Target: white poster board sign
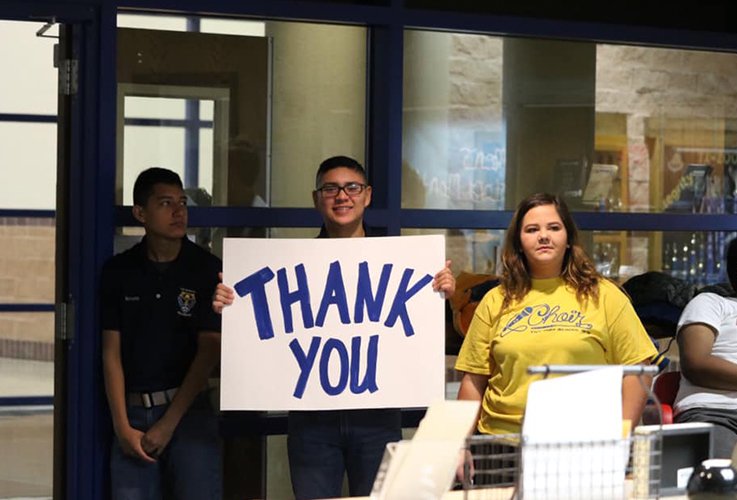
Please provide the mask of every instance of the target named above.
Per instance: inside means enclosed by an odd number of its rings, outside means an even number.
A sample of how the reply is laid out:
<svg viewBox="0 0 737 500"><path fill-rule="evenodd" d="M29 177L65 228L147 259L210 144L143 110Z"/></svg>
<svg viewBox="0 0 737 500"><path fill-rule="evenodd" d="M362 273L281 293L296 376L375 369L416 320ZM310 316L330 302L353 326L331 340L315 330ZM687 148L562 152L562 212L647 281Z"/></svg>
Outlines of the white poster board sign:
<svg viewBox="0 0 737 500"><path fill-rule="evenodd" d="M422 407L444 398L444 302L442 293L432 291L432 278L444 265L444 238L440 236L326 239L224 239L223 282L237 292L234 303L223 311L221 373L221 410L303 410L406 407Z"/></svg>

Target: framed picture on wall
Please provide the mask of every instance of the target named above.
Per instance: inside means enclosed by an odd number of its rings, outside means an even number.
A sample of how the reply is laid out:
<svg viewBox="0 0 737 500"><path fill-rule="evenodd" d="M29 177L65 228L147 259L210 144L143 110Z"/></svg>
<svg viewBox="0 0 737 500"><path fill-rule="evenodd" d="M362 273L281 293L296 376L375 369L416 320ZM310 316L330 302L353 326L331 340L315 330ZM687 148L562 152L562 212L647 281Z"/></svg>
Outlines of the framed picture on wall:
<svg viewBox="0 0 737 500"><path fill-rule="evenodd" d="M568 199L579 199L582 197L586 176L586 161L583 159L558 159L554 168L555 187L558 194Z"/></svg>
<svg viewBox="0 0 737 500"><path fill-rule="evenodd" d="M607 200L611 191L619 169L618 165L610 164L593 163L584 192L582 201L587 204L596 205L600 204L601 200Z"/></svg>

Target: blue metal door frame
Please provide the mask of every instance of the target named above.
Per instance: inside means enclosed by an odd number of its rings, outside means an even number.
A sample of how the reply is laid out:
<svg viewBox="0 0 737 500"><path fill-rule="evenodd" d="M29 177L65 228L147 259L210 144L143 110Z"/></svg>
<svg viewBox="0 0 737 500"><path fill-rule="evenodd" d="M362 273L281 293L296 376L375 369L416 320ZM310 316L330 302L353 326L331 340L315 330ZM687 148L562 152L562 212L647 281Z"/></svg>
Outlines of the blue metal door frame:
<svg viewBox="0 0 737 500"><path fill-rule="evenodd" d="M99 358L99 344L96 320L96 290L97 274L102 262L112 251L114 168L104 169L98 167L106 162L114 166L115 80L114 61L101 55L115 52L109 45L111 38L100 28L106 16L108 25L115 26L115 6L108 6L31 1L27 2L0 2L0 19L42 22L53 21L63 25L61 46L68 45L72 57L78 61L78 90L67 101L58 120L60 130L67 127L66 140L60 135L60 157L66 157L57 178L65 186L57 195L57 218L65 221L57 227L57 268L66 276L63 294L71 309L69 325L71 329L67 339L56 338L55 396L54 498L94 499L105 498L106 455L109 432ZM60 293L57 288L57 312Z"/></svg>
<svg viewBox="0 0 737 500"><path fill-rule="evenodd" d="M54 498L87 499L107 498L107 452L110 430L102 380L97 309L97 278L103 262L112 253L114 227L128 221L128 209L115 208L116 38L115 34L117 7L148 8L216 12L273 19L280 18L366 24L371 28L370 41L368 152L374 168L372 181L384 194L376 199L376 207L369 215L369 223L386 226L395 235L404 227L483 228L506 227L511 213L401 209L402 44L405 27L588 40L604 40L737 51L736 35L604 24L435 11L403 7L408 2L391 0L383 6L280 0L128 0L46 1L0 1L0 18L19 20L55 19L73 26L73 47L79 62L79 90L71 105L68 183L67 262L56 262L67 268L75 320L72 339L64 343L67 382L56 397L65 397L64 475ZM665 214L586 214L575 215L582 229L677 230L730 230L736 228L734 215L676 216ZM192 225L245 226L315 226L320 221L311 209L281 209L211 207L191 211Z"/></svg>
<svg viewBox="0 0 737 500"><path fill-rule="evenodd" d="M98 274L104 260L112 253L115 147L115 59L104 54L114 54L114 30L102 26L115 26L115 6L103 6L94 9L93 17L80 25L76 45L79 62L79 88L72 115L72 159L69 172L68 214L69 290L74 310L74 338L69 345L66 424L67 431L65 484L63 490L66 498L93 499L106 497L107 458L110 433L110 427L101 372L99 328L97 318L97 290Z"/></svg>

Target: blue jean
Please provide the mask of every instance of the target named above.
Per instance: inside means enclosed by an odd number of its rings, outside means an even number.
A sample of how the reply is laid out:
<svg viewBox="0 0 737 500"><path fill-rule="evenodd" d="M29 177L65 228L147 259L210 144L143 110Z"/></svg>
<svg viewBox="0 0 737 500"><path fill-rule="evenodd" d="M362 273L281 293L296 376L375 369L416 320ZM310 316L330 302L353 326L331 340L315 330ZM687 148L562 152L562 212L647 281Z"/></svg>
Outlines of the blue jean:
<svg viewBox="0 0 737 500"><path fill-rule="evenodd" d="M399 409L376 409L367 410L311 411L290 412L288 416L288 456L293 491L297 500L337 497L341 497L344 472L348 477L350 496L369 496L387 443L401 440L401 414Z"/></svg>
<svg viewBox="0 0 737 500"><path fill-rule="evenodd" d="M150 464L123 454L118 442L114 439L111 455L112 500L158 500L165 499L188 500L220 500L222 496L222 469L221 446L218 429L218 422L204 392L195 401L178 425L169 443L156 463ZM165 412L168 406L162 405L148 409L141 407L127 407L130 426L142 431L148 430Z"/></svg>

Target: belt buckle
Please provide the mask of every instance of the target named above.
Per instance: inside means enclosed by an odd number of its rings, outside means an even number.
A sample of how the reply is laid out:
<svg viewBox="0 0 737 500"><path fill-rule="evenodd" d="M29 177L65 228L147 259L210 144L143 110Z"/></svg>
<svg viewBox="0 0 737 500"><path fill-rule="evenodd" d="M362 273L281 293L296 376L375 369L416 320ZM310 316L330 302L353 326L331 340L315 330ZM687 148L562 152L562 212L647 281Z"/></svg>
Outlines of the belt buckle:
<svg viewBox="0 0 737 500"><path fill-rule="evenodd" d="M140 394L141 397L141 401L144 408L149 409L153 407L154 406L153 402L153 398L151 397L151 393L145 392Z"/></svg>

